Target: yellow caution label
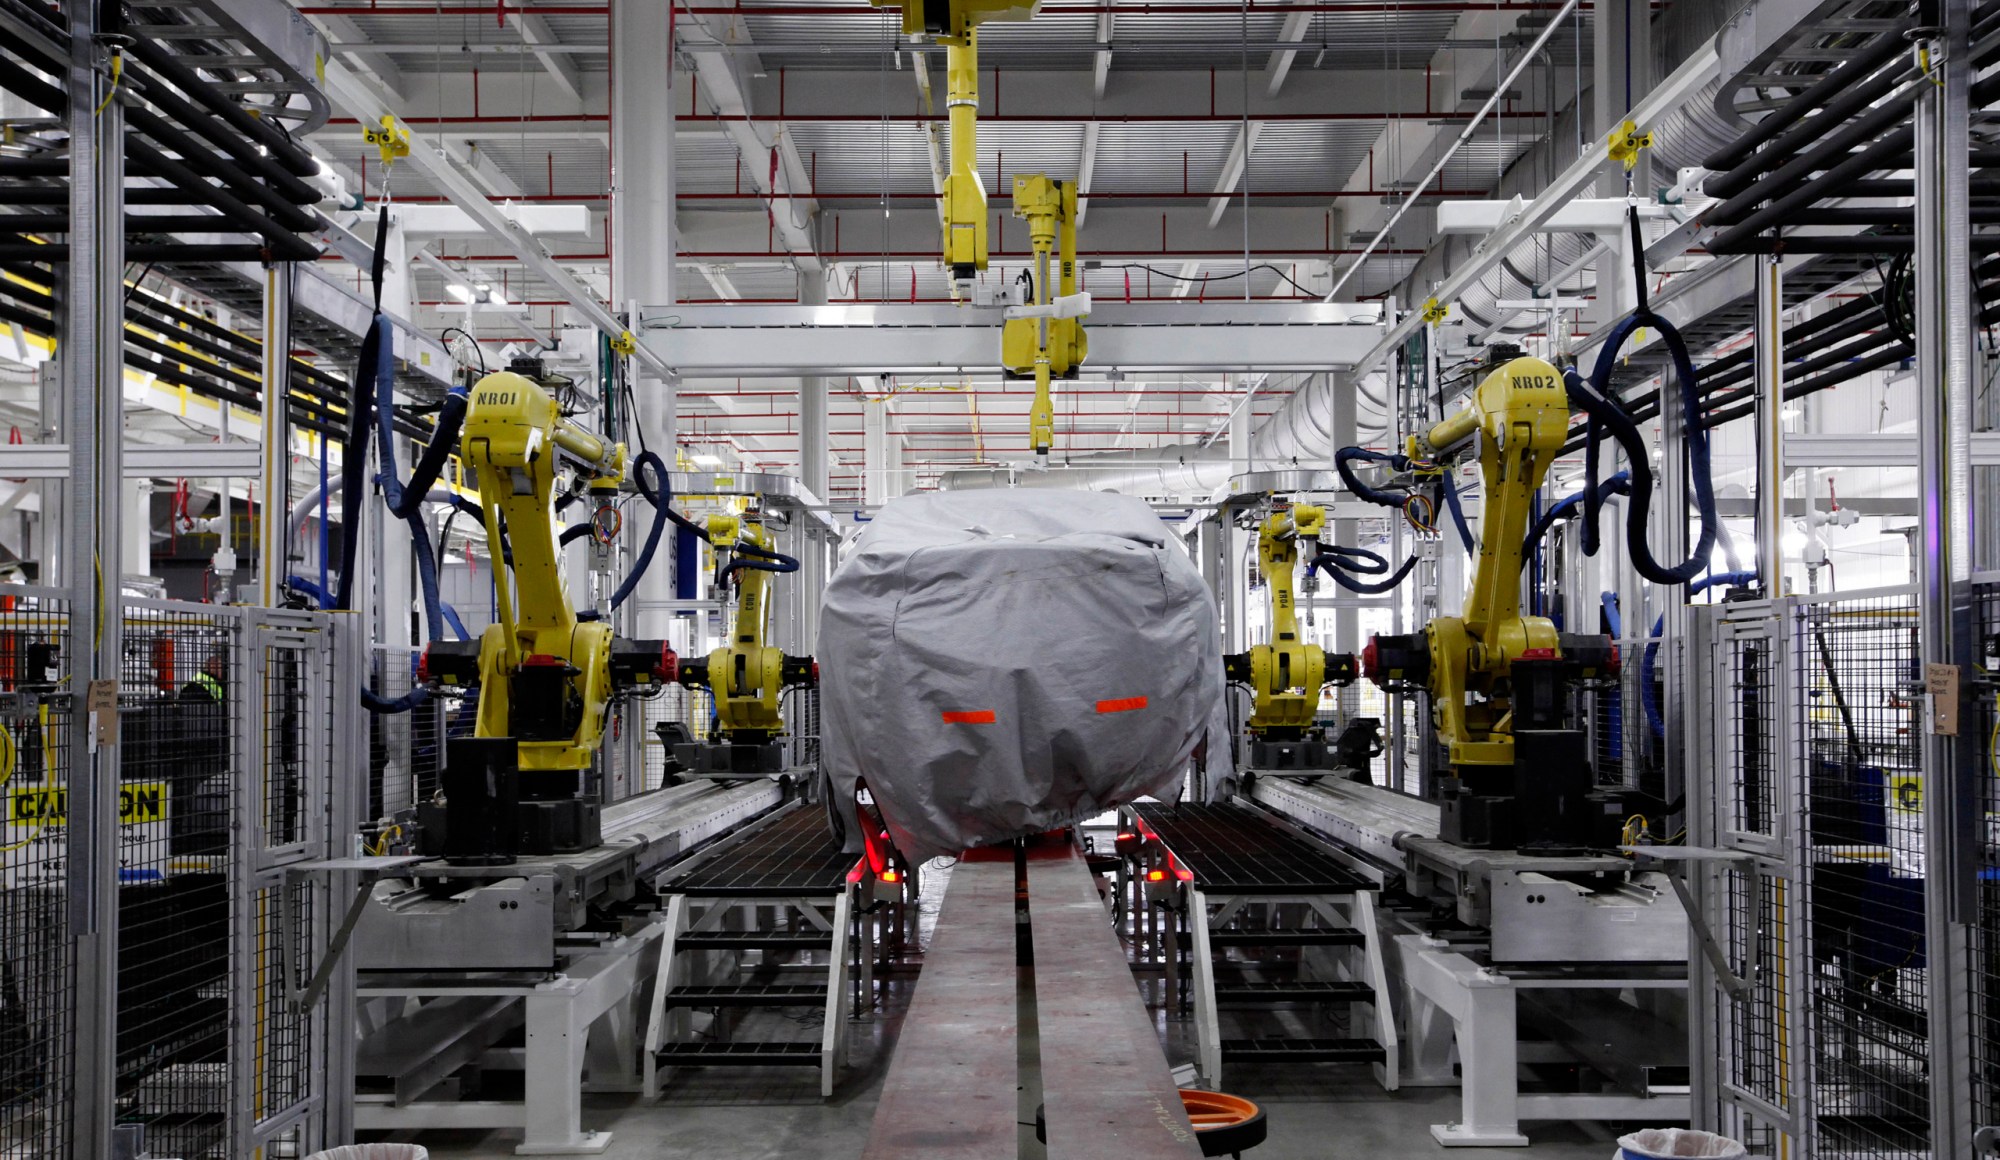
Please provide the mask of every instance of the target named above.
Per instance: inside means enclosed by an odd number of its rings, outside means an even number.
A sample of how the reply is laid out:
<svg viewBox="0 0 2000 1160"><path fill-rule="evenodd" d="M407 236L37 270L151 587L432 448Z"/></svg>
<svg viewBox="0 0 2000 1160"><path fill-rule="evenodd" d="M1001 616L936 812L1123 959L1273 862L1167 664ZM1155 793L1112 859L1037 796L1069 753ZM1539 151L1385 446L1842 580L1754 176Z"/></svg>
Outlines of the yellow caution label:
<svg viewBox="0 0 2000 1160"><path fill-rule="evenodd" d="M58 825L66 823L67 807L66 787L17 787L10 792L8 802L8 821L21 824ZM170 786L164 782L126 782L119 786L120 824L138 824L165 821Z"/></svg>

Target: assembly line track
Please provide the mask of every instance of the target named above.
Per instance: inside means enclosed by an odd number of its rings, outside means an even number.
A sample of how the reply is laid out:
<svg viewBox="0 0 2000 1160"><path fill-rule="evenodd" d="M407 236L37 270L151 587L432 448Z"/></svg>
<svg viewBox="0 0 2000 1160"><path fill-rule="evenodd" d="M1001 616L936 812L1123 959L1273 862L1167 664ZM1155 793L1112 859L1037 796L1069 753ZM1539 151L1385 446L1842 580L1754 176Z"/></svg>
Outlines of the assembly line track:
<svg viewBox="0 0 2000 1160"><path fill-rule="evenodd" d="M1237 804L1143 803L1130 807L1145 832L1157 839L1202 890L1238 895L1257 894L1314 895L1376 889L1375 884L1342 865L1333 856L1254 809Z"/></svg>

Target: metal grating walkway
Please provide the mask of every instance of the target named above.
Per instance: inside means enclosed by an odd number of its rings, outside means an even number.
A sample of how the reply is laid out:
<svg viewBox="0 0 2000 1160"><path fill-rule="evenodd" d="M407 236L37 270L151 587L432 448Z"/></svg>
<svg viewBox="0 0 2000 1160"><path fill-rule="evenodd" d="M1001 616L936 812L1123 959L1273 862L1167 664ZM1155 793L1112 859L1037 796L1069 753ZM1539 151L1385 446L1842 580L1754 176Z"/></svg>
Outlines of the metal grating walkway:
<svg viewBox="0 0 2000 1160"><path fill-rule="evenodd" d="M1186 803L1176 806L1148 802L1131 807L1143 827L1160 841L1203 891L1226 893L1328 894L1374 889L1374 884L1348 870L1325 852L1249 808L1238 805Z"/></svg>
<svg viewBox="0 0 2000 1160"><path fill-rule="evenodd" d="M822 810L804 806L785 813L661 887L666 892L714 898L758 898L838 895L845 888L848 875L860 860L858 855L844 853L830 831Z"/></svg>

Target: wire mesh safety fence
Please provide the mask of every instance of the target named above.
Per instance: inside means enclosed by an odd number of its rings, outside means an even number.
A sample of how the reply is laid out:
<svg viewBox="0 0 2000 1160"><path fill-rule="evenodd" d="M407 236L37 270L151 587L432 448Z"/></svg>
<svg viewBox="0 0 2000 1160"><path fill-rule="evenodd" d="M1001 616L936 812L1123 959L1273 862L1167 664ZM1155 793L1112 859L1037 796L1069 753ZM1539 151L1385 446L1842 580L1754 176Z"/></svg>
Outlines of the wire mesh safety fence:
<svg viewBox="0 0 2000 1160"><path fill-rule="evenodd" d="M295 1004L296 984L327 937L319 897L328 887L308 877L292 884L300 899L287 926L272 901L286 881L286 868L332 852L335 778L344 765L335 745L339 714L328 712L333 657L330 617L129 598L124 606L118 683L117 854L117 960L106 973L115 1020L114 1097L117 1122L143 1125L149 1153L205 1160L247 1156L268 1143L295 1149L325 1137L307 1125L305 1109L324 1110L327 1013ZM77 994L66 925L75 869L68 863L72 642L65 603L50 590L0 586L0 789L4 789L4 840L0 840L0 1156L67 1157L73 1073L80 1057L74 1031Z"/></svg>
<svg viewBox="0 0 2000 1160"><path fill-rule="evenodd" d="M1803 885L1812 968L1809 1015L1816 1156L1893 1157L1927 1150L1930 1136L1927 1015L1930 980L1924 944L1926 857L1918 754L1917 625L1913 600L1900 596L1799 601L1794 621L1800 674L1788 709L1803 726L1795 742L1800 794L1794 815L1809 861Z"/></svg>
<svg viewBox="0 0 2000 1160"><path fill-rule="evenodd" d="M1977 821L1973 831L1976 855L1977 922L1970 941L1968 970L1971 1002L1973 1128L2000 1124L2000 582L1990 581L1974 585L1972 601L1976 651L1984 673L1976 694L1978 712L1968 724L1975 732L1978 744L1974 802Z"/></svg>
<svg viewBox="0 0 2000 1160"><path fill-rule="evenodd" d="M1748 989L1715 1001L1716 1083L1730 1134L1798 1157L1879 1159L1931 1155L1930 1040L1931 978L1925 944L1927 851L1922 804L1915 603L1906 589L1795 598L1711 614L1694 672L1709 752L1690 761L1691 776L1702 776L1700 839L1721 849L1707 909L1729 969Z"/></svg>
<svg viewBox="0 0 2000 1160"><path fill-rule="evenodd" d="M1588 730L1597 783L1638 787L1657 777L1659 744L1657 655L1650 650L1654 642L1640 637L1614 640L1622 662L1616 676L1582 692L1578 720Z"/></svg>
<svg viewBox="0 0 2000 1160"><path fill-rule="evenodd" d="M0 595L0 709L5 715L0 738L0 786L5 788L4 822L0 822L0 1154L37 1160L69 1155L70 1069L73 1053L74 978L66 949L65 854L60 808L69 772L70 699L63 689L71 649L67 600L44 590L10 588Z"/></svg>
<svg viewBox="0 0 2000 1160"><path fill-rule="evenodd" d="M126 606L120 690L120 853L117 1052L117 1090L122 1120L146 1124L149 1149L175 1156L222 1155L228 1148L230 1086L232 849L238 829L232 780L246 755L237 751L246 709L246 670L240 651L240 615L229 610L148 602Z"/></svg>
<svg viewBox="0 0 2000 1160"><path fill-rule="evenodd" d="M446 735L471 729L469 699L436 695L405 713L369 715L369 790L365 813L372 820L386 821L436 795L441 785ZM370 650L370 687L378 696L391 700L405 696L415 685L419 649L376 645Z"/></svg>

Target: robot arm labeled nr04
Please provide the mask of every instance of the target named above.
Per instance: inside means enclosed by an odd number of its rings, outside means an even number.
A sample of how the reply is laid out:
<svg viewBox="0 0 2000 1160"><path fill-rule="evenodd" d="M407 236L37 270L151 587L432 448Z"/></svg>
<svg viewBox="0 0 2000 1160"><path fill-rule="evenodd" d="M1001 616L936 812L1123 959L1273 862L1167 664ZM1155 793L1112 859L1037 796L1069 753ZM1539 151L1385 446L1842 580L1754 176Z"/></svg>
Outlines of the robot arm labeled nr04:
<svg viewBox="0 0 2000 1160"><path fill-rule="evenodd" d="M1259 772L1322 771L1330 767L1332 755L1325 741L1311 734L1322 688L1328 684L1347 686L1358 676L1353 656L1328 656L1321 647L1300 638L1294 591L1295 574L1301 562L1307 563L1303 588L1308 597L1317 588L1311 563L1318 555L1326 517L1323 507L1306 504L1274 504L1257 524L1257 565L1268 596L1269 641L1225 658L1225 674L1230 681L1247 685L1252 693L1252 713L1247 722L1249 741L1248 767Z"/></svg>
<svg viewBox="0 0 2000 1160"><path fill-rule="evenodd" d="M445 805L425 808L426 846L459 863L507 864L520 855L571 853L601 844L601 827L594 767L612 697L625 690L659 686L674 679L678 660L665 642L621 639L604 620L578 614L563 579L554 504L560 486L574 482L601 496L613 495L626 480L626 450L570 422L545 387L521 374L497 371L475 385L460 440L461 455L477 476L482 520L495 563L492 575L497 619L476 641L438 642L425 649L418 678L433 685L477 689L474 735L449 741L443 785Z"/></svg>
<svg viewBox="0 0 2000 1160"><path fill-rule="evenodd" d="M1538 358L1518 357L1489 369L1467 408L1412 441L1411 458L1446 458L1475 443L1485 489L1476 566L1461 616L1435 617L1421 634L1373 637L1363 656L1365 675L1385 688L1427 690L1439 741L1448 748L1452 775L1442 782L1442 838L1462 846L1560 853L1616 846L1625 804L1614 794L1597 791L1585 731L1574 722L1574 689L1615 674L1619 658L1609 637L1558 632L1550 619L1522 614L1520 603L1523 546L1535 494L1567 438L1569 408L1564 379L1556 367Z"/></svg>
<svg viewBox="0 0 2000 1160"><path fill-rule="evenodd" d="M774 574L796 570L796 562L776 551L770 534L755 512L710 517L706 531L715 555L718 594L733 591L736 607L729 640L702 660L690 660L681 664L678 679L686 687L707 689L713 696L716 738L709 744L679 742L673 748L682 768L699 777L746 777L784 774L786 767L781 736L786 726L779 707L784 690L817 684L817 669L811 657L790 656L767 644L771 621L770 592Z"/></svg>

